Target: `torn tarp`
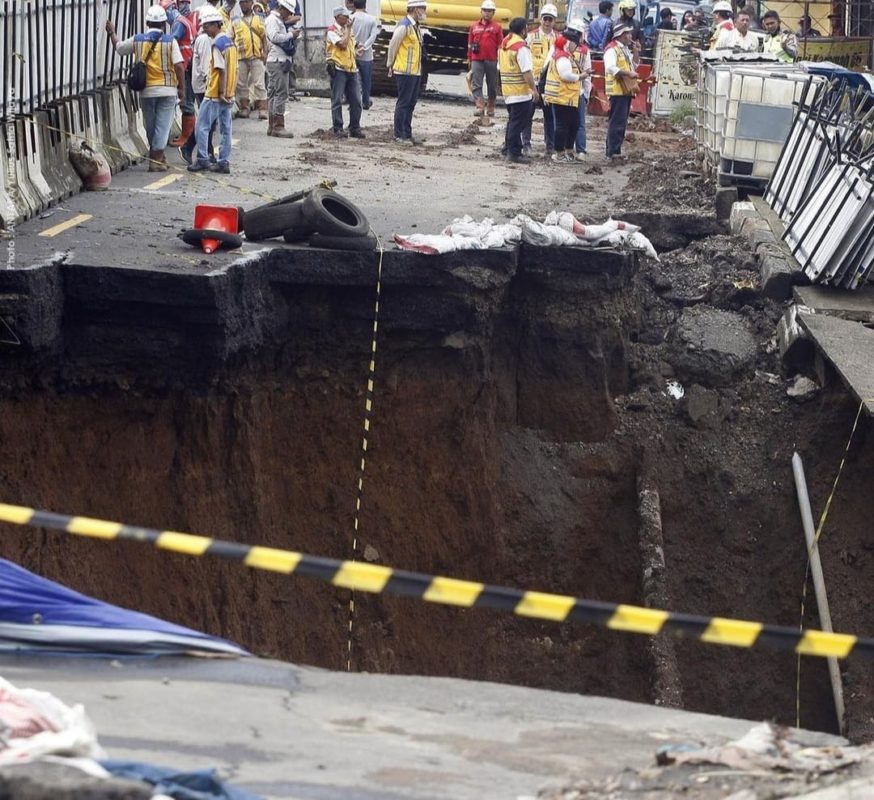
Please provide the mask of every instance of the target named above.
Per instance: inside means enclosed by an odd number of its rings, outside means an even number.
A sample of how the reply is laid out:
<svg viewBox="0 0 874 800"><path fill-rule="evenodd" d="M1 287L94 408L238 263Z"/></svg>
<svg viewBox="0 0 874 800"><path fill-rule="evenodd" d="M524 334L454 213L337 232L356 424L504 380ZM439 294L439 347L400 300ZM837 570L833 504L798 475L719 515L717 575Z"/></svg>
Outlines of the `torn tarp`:
<svg viewBox="0 0 874 800"><path fill-rule="evenodd" d="M496 224L490 217L477 222L467 215L450 223L439 235L413 234L406 237L395 233L394 240L400 248L431 255L459 250L496 248L523 242L535 246L567 246L584 248L603 247L641 252L657 260L658 256L651 243L640 231L639 227L622 221L609 219L601 225L585 225L568 212L551 211L541 223L521 213L508 223Z"/></svg>

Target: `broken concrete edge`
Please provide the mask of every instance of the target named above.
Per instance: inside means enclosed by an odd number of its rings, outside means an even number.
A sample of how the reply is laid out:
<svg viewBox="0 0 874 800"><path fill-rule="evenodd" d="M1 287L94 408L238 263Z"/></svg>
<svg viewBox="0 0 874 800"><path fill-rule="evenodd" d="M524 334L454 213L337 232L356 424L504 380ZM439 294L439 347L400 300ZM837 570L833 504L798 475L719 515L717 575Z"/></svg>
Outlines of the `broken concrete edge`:
<svg viewBox="0 0 874 800"><path fill-rule="evenodd" d="M97 365L109 375L113 369L135 364L153 366L168 374L178 370L205 375L235 355L290 341L322 320L304 319L299 311L305 295L332 309L324 318L338 320L354 335L363 337L372 326L379 260L379 252L330 253L323 250L278 247L261 249L252 257L218 261L216 270L126 269L78 264L74 256L31 268L0 271L0 314L10 332L0 331L0 360L23 360L35 354L61 362ZM638 255L614 250L519 246L496 249L460 251L430 257L402 250L384 251L381 261L380 329L427 334L437 342L460 330L474 337L486 334L498 322L501 306L513 301L515 284L521 296L532 290L581 295L585 298L626 285L638 265ZM402 289L404 302L393 302Z"/></svg>
<svg viewBox="0 0 874 800"><path fill-rule="evenodd" d="M762 295L779 302L791 300L793 285L810 283L801 267L782 238L784 230L782 223L762 198L753 196L749 201L736 202L733 206L729 217L731 233L745 238L755 253L760 272L760 280Z"/></svg>

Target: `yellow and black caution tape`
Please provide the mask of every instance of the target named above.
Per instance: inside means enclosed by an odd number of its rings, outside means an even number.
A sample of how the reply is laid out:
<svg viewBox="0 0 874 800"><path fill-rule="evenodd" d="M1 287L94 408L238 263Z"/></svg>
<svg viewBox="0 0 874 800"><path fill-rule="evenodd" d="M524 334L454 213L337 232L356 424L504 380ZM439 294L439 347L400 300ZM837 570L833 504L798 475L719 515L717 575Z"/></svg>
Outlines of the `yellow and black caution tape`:
<svg viewBox="0 0 874 800"><path fill-rule="evenodd" d="M794 628L728 618L700 616L483 584L476 582L404 571L372 564L310 556L297 552L220 540L192 534L138 527L79 516L70 516L13 505L0 504L0 522L60 530L73 534L106 540L124 539L153 545L160 549L195 556L212 556L241 562L252 568L316 578L338 587L373 593L391 593L420 599L427 602L471 608L492 608L525 617L552 621L586 623L617 631L654 635L666 633L707 643L745 648L773 648L793 651L802 655L843 658L853 655L874 656L874 640L852 635Z"/></svg>

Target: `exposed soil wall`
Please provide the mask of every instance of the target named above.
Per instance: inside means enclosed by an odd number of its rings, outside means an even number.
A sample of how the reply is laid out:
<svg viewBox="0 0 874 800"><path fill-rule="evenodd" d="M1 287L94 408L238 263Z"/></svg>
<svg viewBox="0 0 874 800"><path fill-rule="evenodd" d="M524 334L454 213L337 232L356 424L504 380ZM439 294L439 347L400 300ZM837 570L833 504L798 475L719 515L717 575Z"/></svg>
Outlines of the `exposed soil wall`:
<svg viewBox="0 0 874 800"><path fill-rule="evenodd" d="M779 369L766 347L756 350L728 386L689 365L687 344L673 338L683 306L661 297L650 274L638 274L632 258L524 249L426 258L386 254L374 410L369 440L359 550L395 567L621 602L642 603L636 484L643 461L650 465L661 499L667 582L679 610L797 624L804 553L788 463L794 446L804 454L816 509L821 506L854 412L836 389L807 406L792 406L781 389L756 374ZM216 276L55 267L0 277L0 289L20 297L10 313L26 344L3 350L0 495L10 502L349 558L370 345L376 262L359 255L335 263L287 250ZM4 528L0 554L77 589L237 640L256 652L335 669L345 665L348 595L328 586L145 549ZM652 701L654 677L646 638L420 604L390 596L356 596L354 665L362 670L462 676ZM794 658L680 643L676 652L686 708L794 722ZM863 450L853 450L858 463L836 497L833 521L852 540L841 567L836 629L870 626L871 604L845 596L868 558L859 493L872 471ZM833 729L825 665L808 659L803 670L803 725ZM771 308L728 296L720 303L764 342ZM668 377L696 386L694 407L663 394ZM825 544L829 568L838 545Z"/></svg>

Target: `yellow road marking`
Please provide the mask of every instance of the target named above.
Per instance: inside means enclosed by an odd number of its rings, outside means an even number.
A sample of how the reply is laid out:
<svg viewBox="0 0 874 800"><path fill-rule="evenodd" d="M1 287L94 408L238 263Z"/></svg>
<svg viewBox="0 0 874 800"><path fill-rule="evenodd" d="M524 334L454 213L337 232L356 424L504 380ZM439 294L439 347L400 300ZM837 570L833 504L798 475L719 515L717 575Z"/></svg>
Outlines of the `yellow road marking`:
<svg viewBox="0 0 874 800"><path fill-rule="evenodd" d="M91 219L93 215L85 214L80 214L68 220L46 229L38 234L40 237L53 237L67 230Z"/></svg>
<svg viewBox="0 0 874 800"><path fill-rule="evenodd" d="M144 187L145 190L157 190L169 185L181 179L181 173L173 173L162 178Z"/></svg>

